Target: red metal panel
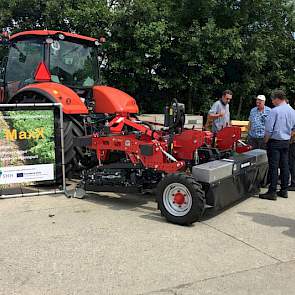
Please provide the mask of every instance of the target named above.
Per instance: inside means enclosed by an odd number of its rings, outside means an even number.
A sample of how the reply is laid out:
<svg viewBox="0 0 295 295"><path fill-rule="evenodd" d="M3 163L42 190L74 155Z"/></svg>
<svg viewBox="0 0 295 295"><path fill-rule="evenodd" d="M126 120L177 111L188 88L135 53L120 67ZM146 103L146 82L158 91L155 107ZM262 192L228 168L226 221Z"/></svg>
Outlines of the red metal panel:
<svg viewBox="0 0 295 295"><path fill-rule="evenodd" d="M235 151L238 153L243 153L248 151L252 149L253 148L249 145L244 145L242 146L237 146Z"/></svg>
<svg viewBox="0 0 295 295"><path fill-rule="evenodd" d="M226 127L219 131L216 135L216 146L221 150L232 149L234 143L240 139L241 137L241 131L240 127L236 127L230 126L232 127Z"/></svg>
<svg viewBox="0 0 295 295"><path fill-rule="evenodd" d="M63 112L67 114L87 114L88 110L84 103L83 103L78 95L71 89L61 84L52 82L43 82L45 83L32 84L25 87L19 91L29 90L33 91L38 89L48 94L54 101L58 103L62 103L63 107Z"/></svg>
<svg viewBox="0 0 295 295"><path fill-rule="evenodd" d="M144 167L166 172L167 173L171 173L179 171L185 168L185 161L172 161L168 160L167 156L162 151L167 149L166 143L161 143L156 140L149 140L145 141L136 139L136 135L132 134L133 135L119 135L111 137L92 137L92 143L90 148L96 150L98 160L103 160L102 155L107 151L124 151L131 160L133 164L142 163ZM141 154L140 145L144 145L148 144L153 146L153 154L149 156L143 155Z"/></svg>
<svg viewBox="0 0 295 295"><path fill-rule="evenodd" d="M104 86L93 86L93 98L95 101L95 112L98 113L138 113L139 111L138 107L136 103L135 99L126 93L118 89L112 87Z"/></svg>
<svg viewBox="0 0 295 295"><path fill-rule="evenodd" d="M175 135L173 143L173 156L174 156L178 159L189 160L193 160L194 158L194 152L205 143L205 133L201 131L195 130L183 130L183 132L179 134Z"/></svg>

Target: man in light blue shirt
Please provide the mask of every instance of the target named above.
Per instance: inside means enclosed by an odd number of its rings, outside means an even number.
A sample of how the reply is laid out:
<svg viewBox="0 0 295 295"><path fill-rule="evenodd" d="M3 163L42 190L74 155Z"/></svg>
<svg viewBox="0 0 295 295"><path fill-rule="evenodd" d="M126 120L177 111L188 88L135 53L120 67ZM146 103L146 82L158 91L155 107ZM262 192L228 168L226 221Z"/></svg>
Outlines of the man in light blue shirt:
<svg viewBox="0 0 295 295"><path fill-rule="evenodd" d="M264 95L258 95L256 99L256 107L252 108L250 112L249 119L249 123L248 130L249 128L248 140L248 144L252 146L253 149L266 149L266 145L264 141L265 131L265 122L271 110L268 106L265 106L265 101L266 99Z"/></svg>
<svg viewBox="0 0 295 295"><path fill-rule="evenodd" d="M208 113L208 121L212 120L212 132L215 133L219 131L223 128L230 125L230 121L229 102L231 101L233 94L231 90L225 90L222 95L221 99L215 102L212 106Z"/></svg>
<svg viewBox="0 0 295 295"><path fill-rule="evenodd" d="M272 95L272 102L275 107L271 111L266 121L265 128L265 142L267 143L267 147L269 160L269 177L270 183L268 192L259 196L260 198L265 199L276 200L278 196L286 198L288 197L289 168L288 161L289 144L292 132L295 128L295 111L286 101L285 93L281 90L275 90ZM281 189L277 194L276 190L278 178L278 168L280 168L281 184Z"/></svg>
<svg viewBox="0 0 295 295"><path fill-rule="evenodd" d="M295 191L295 131L293 130L290 142L289 151L289 169L291 177L291 183L289 187L288 188L289 191Z"/></svg>

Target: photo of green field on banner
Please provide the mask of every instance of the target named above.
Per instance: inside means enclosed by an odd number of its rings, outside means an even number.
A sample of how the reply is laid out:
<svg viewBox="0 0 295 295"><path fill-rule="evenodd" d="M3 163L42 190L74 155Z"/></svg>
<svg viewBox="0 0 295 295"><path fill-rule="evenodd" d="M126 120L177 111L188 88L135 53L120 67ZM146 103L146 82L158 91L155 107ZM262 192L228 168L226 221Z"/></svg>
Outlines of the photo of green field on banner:
<svg viewBox="0 0 295 295"><path fill-rule="evenodd" d="M54 110L7 110L0 112L0 185L6 185L22 183L30 183L42 181L54 180L55 162L55 146L54 123Z"/></svg>

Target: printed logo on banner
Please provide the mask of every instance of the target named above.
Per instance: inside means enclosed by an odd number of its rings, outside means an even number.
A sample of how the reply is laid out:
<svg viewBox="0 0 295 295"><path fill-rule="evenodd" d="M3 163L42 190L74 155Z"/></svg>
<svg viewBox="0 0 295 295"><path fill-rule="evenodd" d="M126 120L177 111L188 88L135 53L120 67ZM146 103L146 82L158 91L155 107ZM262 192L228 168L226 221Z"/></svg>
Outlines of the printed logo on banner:
<svg viewBox="0 0 295 295"><path fill-rule="evenodd" d="M2 172L4 171L0 170L0 179L6 180L11 179L13 178L14 174L12 173Z"/></svg>
<svg viewBox="0 0 295 295"><path fill-rule="evenodd" d="M54 178L54 165L52 164L41 164L39 165L32 165L20 166L8 167L2 168L2 175L0 178L0 185L5 184L12 184L28 182L29 183L37 181L53 180Z"/></svg>
<svg viewBox="0 0 295 295"><path fill-rule="evenodd" d="M44 129L46 128L35 128L35 130L21 131L17 132L17 130L15 129L10 130L10 129L5 130L5 136L6 140L13 141L17 140L36 139L46 139L45 135L44 134Z"/></svg>

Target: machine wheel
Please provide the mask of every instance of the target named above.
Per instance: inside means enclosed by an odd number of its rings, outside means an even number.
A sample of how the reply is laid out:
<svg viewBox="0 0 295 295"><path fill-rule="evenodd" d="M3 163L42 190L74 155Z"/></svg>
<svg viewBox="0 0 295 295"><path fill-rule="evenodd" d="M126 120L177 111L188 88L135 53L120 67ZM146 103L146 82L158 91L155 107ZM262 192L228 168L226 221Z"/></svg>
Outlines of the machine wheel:
<svg viewBox="0 0 295 295"><path fill-rule="evenodd" d="M84 148L78 147L74 147L73 144L73 138L76 137L80 137L84 135L85 135L84 132L83 127L78 120L77 121L74 117L65 115L63 119L64 131L64 151L66 170L66 174L69 175L70 170L74 169L74 171L81 170L83 167L83 161L85 158L86 149Z"/></svg>
<svg viewBox="0 0 295 295"><path fill-rule="evenodd" d="M170 222L181 225L188 225L193 223L197 221L202 215L204 211L205 205L205 195L200 186L195 179L185 174L177 173L173 174L170 174L164 177L162 181L158 184L157 191L157 201L162 215Z"/></svg>

